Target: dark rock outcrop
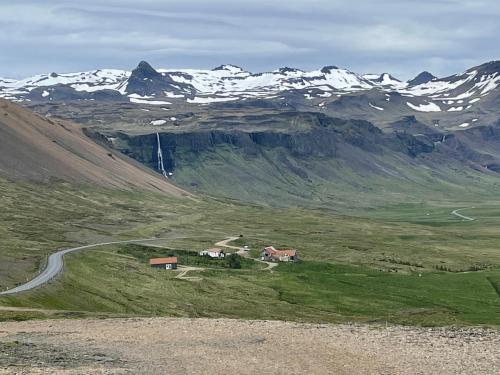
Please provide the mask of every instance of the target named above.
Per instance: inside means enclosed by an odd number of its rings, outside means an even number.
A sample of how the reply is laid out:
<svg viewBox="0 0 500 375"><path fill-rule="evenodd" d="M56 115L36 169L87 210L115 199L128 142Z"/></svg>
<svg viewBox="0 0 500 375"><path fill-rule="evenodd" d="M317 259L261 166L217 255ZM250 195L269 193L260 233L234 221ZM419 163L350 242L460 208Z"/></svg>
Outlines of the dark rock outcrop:
<svg viewBox="0 0 500 375"><path fill-rule="evenodd" d="M437 77L430 73L426 71L422 71L424 72L419 73L416 77L411 80L407 81L410 86L414 86L426 83L431 81L437 78Z"/></svg>
<svg viewBox="0 0 500 375"><path fill-rule="evenodd" d="M137 94L143 96L164 96L165 91L173 93L177 95L182 94L192 95L196 91L192 85L175 82L169 74L157 72L150 64L142 60L137 67L132 72L127 82L126 91L129 94Z"/></svg>
<svg viewBox="0 0 500 375"><path fill-rule="evenodd" d="M82 91L76 90L69 86L60 84L47 87L38 87L30 91L30 92L24 97L32 102L45 102L49 101L58 102L65 102L83 100L110 101L122 101L126 100L120 93L114 90L100 90L92 92Z"/></svg>

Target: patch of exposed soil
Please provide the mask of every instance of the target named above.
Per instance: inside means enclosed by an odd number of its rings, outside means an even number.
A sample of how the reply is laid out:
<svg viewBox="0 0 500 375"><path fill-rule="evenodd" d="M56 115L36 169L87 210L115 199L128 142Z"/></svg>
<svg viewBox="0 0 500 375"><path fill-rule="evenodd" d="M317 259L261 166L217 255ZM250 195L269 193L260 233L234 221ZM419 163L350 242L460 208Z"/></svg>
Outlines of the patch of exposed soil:
<svg viewBox="0 0 500 375"><path fill-rule="evenodd" d="M356 325L328 325L304 324L270 321L257 321L157 318L138 319L68 320L15 322L3 323L0 327L0 374L257 374L491 374L500 372L500 332L475 328L451 329L434 329Z"/></svg>

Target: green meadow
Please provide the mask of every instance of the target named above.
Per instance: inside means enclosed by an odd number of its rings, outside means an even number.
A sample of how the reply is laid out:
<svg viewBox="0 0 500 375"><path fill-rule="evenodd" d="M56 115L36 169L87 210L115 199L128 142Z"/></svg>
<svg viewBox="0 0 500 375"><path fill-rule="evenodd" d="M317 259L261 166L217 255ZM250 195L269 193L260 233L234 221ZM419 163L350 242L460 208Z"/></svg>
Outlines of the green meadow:
<svg viewBox="0 0 500 375"><path fill-rule="evenodd" d="M191 199L175 199L151 193L121 192L57 183L34 185L1 181L0 212L0 288L6 289L33 277L43 265L48 254L58 249L84 244L126 239L159 237L154 247L138 245L115 245L95 248L67 256L63 273L43 287L19 295L0 297L0 305L38 309L30 312L0 311L1 320L93 316L159 316L224 317L254 319L278 319L315 322L339 322L352 321L436 326L445 325L500 325L500 231L500 201L431 201L424 203L388 205L347 213L331 209L275 208L201 196ZM251 256L256 256L260 248L267 245L298 250L301 262L293 264L281 264L270 272L260 263L244 258L241 269L231 269L227 263L200 258L195 253L229 236L242 236L233 244L251 246ZM181 265L200 268L187 273L193 280L176 278L180 271L151 270L147 261L151 257L176 255ZM449 214L456 208L469 208L460 212L477 220L467 222Z"/></svg>
<svg viewBox="0 0 500 375"><path fill-rule="evenodd" d="M111 246L69 256L64 275L47 286L19 296L3 298L1 303L21 307L33 307L51 310L83 311L89 313L149 316L220 317L255 319L275 319L314 322L343 322L347 321L407 324L431 326L442 325L500 325L500 269L466 273L434 272L401 274L374 270L366 267L305 260L295 264L281 264L271 272L257 267L246 267L237 270L206 264L203 271L190 271L188 275L202 278L194 281L175 278L179 271L152 270L145 260L126 254L136 252L137 248L131 251L125 246ZM155 254L162 255L161 251L155 250ZM172 251L167 249L165 255Z"/></svg>

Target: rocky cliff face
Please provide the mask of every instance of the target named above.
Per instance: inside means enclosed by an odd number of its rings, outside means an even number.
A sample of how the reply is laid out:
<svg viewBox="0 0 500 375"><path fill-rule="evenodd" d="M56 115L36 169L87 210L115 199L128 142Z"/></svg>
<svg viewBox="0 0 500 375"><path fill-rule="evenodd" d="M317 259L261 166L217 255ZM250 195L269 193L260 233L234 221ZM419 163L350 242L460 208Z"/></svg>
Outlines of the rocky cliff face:
<svg viewBox="0 0 500 375"><path fill-rule="evenodd" d="M396 133L386 134L367 121L335 119L321 114L311 114L309 130L288 133L269 130L263 131L240 131L236 130L224 131L219 130L211 131L200 131L185 133L175 133L171 132L159 134L164 161L167 170L174 172L180 159L189 159L193 157L215 152L219 148L229 147L239 152L246 158L258 157L266 150L280 149L295 158L349 158L350 155L339 154L339 147L343 149L347 146L358 149L360 153L383 155L384 151L393 151L400 152L406 156L416 157L420 154L433 152L434 146L432 140L426 137L416 137L408 133ZM120 132L119 136L128 146L122 150L142 162L154 167L157 161L157 138L155 134L130 136Z"/></svg>
<svg viewBox="0 0 500 375"><path fill-rule="evenodd" d="M489 151L500 141L497 129L488 127L477 128L446 134L420 123L413 116L391 125L393 132L384 132L368 121L333 118L321 113L289 111L272 117L255 115L241 117L242 124L232 117L232 127L190 131L163 131L159 135L165 169L177 183L190 189L206 193L268 204L330 204L334 201L358 199L369 197L370 201L405 200L431 195L444 197L454 189L460 194L482 175L479 190L492 188L486 182L489 178L497 182L500 168L500 155ZM158 163L158 145L156 133L133 135L118 132L116 144L124 152L156 170ZM251 127L252 123L267 124L262 127ZM283 122L291 124L284 131Z"/></svg>

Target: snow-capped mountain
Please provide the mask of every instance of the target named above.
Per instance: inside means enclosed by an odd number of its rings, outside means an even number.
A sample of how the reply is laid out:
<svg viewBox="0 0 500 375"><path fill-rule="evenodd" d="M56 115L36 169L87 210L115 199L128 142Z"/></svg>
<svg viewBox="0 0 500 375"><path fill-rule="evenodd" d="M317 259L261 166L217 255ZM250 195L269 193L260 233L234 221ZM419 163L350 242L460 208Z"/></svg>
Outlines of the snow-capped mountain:
<svg viewBox="0 0 500 375"><path fill-rule="evenodd" d="M139 95L146 100L150 97L184 98L191 102L204 102L219 101L225 98L229 100L252 97L269 97L288 91L314 88L325 93L352 92L371 89L375 87L390 85L395 82L401 82L393 80L370 80L350 71L332 66L328 66L319 70L307 71L291 68L281 68L271 72L251 73L233 65L223 65L211 70L179 69L153 69L148 63L143 61L132 72L110 69L85 72L59 74L55 73L39 75L21 80L0 79L0 96L8 99L19 100L50 100L54 92L63 87L82 93L92 93L103 90L113 90L125 96L137 99Z"/></svg>
<svg viewBox="0 0 500 375"><path fill-rule="evenodd" d="M482 100L499 87L500 83L500 61L495 61L472 68L463 73L440 79L433 79L427 82L417 85L408 87L399 91L403 96L420 98L424 97L428 98L427 104L420 105L417 110L430 111L439 111L458 112L469 109L474 105Z"/></svg>
<svg viewBox="0 0 500 375"><path fill-rule="evenodd" d="M7 99L20 99L25 98L34 90L42 88L45 89L41 93L42 98L49 98L54 87L62 86L66 86L81 92L92 92L104 90L114 90L124 94L124 84L130 75L130 72L112 69L99 70L84 72L59 74L55 73L46 74L42 74L20 80L4 79L0 77L0 96Z"/></svg>
<svg viewBox="0 0 500 375"><path fill-rule="evenodd" d="M413 112L459 112L468 110L497 89L500 84L500 61L490 62L468 70L463 73L439 79L426 71L407 82L403 82L386 73L361 75L335 66L326 66L318 70L308 71L286 67L263 73L252 73L233 65L223 65L211 70L189 69L155 69L143 60L133 71L106 69L86 72L43 74L21 80L5 79L0 78L0 97L16 101L42 102L91 100L125 102L143 105L168 105L179 101L188 104L202 104L253 99L285 100L289 98L311 102L323 108L331 101L347 96L366 94L366 105L370 111L401 111L401 107L395 107L396 103ZM358 106L362 99L354 99ZM341 102L335 104L340 108Z"/></svg>
<svg viewBox="0 0 500 375"><path fill-rule="evenodd" d="M225 65L212 70L187 70L175 71L163 70L179 83L188 83L194 86L200 95L252 96L259 96L274 95L284 91L312 88L320 88L326 91L353 91L372 88L374 84L360 76L347 70L334 67L326 67L320 70L306 72L298 69L288 68L281 68L271 72L253 74L245 71L241 68L229 65Z"/></svg>
<svg viewBox="0 0 500 375"><path fill-rule="evenodd" d="M408 84L403 82L402 82L388 73L384 73L379 75L377 74L367 74L363 75L364 78L379 86L389 87L396 88L400 88L404 87Z"/></svg>

